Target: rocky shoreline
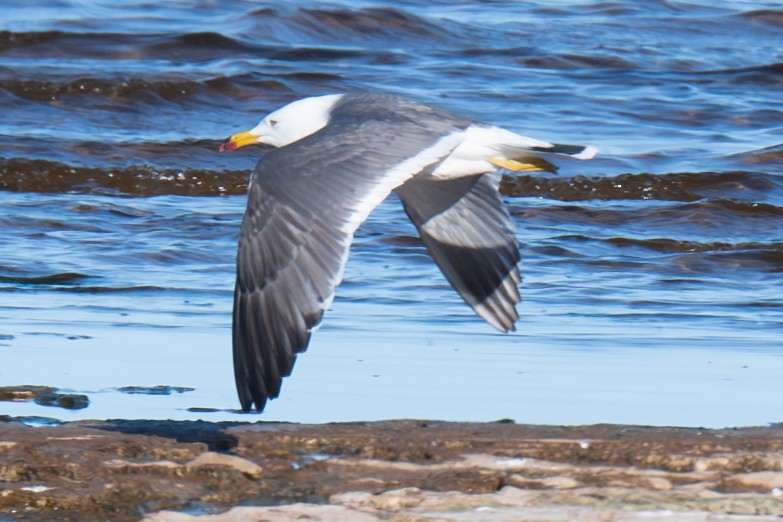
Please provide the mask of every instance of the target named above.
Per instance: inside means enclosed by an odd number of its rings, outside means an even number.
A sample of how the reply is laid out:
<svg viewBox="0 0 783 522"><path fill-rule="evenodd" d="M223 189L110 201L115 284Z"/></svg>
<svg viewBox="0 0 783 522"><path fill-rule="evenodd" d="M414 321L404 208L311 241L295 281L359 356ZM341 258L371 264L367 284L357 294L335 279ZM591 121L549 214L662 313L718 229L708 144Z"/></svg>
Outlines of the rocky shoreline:
<svg viewBox="0 0 783 522"><path fill-rule="evenodd" d="M346 521L569 520L622 521L654 518L695 521L771 521L783 518L783 426L715 430L606 425L572 427L517 425L511 422L483 423L455 423L401 420L384 422L308 425L262 422L250 423L120 420L71 422L56 426L33 427L17 419L7 418L0 425L0 521L72 521L93 520L165 522L195 521L318 520Z"/></svg>

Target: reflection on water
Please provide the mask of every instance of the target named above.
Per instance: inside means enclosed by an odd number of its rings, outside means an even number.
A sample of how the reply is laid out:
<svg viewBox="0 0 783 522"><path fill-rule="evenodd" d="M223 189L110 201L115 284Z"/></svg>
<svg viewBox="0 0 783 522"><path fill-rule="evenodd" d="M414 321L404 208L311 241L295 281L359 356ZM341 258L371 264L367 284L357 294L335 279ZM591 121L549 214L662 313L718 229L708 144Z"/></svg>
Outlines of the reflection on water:
<svg viewBox="0 0 783 522"><path fill-rule="evenodd" d="M502 336L475 317L446 283L415 238L416 233L394 198L382 205L358 233L344 281L326 321L263 419L319 422L404 417L556 423L616 422L718 426L780 422L783 315L783 186L779 104L783 15L776 2L590 2L394 3L356 0L337 3L148 2L67 0L50 9L11 0L0 23L0 277L0 385L41 384L90 395L90 407L69 412L25 403L0 403L0 414L54 416L62 419L125 417L237 419L230 355L230 315L236 235L244 206L247 173L264 149L218 155L215 151L223 137L254 124L263 114L297 97L361 89L381 89L413 96L540 138L596 145L603 154L591 162L562 162L559 174L506 178L502 186L522 243L523 300L518 334ZM195 389L170 395L123 393L120 387L160 385ZM188 408L215 408L217 413L193 412Z"/></svg>

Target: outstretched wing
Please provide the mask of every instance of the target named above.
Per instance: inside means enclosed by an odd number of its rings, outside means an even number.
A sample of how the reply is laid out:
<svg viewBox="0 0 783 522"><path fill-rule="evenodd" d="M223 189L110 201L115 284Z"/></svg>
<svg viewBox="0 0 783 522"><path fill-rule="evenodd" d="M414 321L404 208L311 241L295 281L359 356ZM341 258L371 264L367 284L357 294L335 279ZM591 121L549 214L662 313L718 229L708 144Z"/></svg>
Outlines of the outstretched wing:
<svg viewBox="0 0 783 522"><path fill-rule="evenodd" d="M337 120L315 134L268 154L260 161L253 174L239 240L233 322L233 348L236 385L243 410L262 410L267 400L279 395L282 378L291 374L297 353L306 350L312 330L320 321L341 279L354 232L370 213L393 189L418 172L449 154L462 138L462 130L455 122L425 121L412 125L410 121L367 121Z"/></svg>
<svg viewBox="0 0 783 522"><path fill-rule="evenodd" d="M479 315L494 327L503 332L514 331L518 314L514 306L521 300L518 288L520 280L518 265L520 256L511 221L498 192L499 177L493 173L445 180L421 176L411 179L396 189L408 215L417 228L427 249L452 286Z"/></svg>

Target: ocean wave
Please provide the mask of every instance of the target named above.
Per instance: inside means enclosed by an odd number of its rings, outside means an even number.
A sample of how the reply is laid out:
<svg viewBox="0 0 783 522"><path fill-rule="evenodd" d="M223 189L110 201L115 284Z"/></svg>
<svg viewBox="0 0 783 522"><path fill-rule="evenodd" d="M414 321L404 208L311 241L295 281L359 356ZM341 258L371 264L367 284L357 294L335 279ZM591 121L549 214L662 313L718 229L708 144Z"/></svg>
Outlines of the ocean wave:
<svg viewBox="0 0 783 522"><path fill-rule="evenodd" d="M440 38L444 36L445 32L442 26L431 23L423 18L395 8L366 8L354 10L341 9L335 10L313 9L298 9L289 20L295 23L303 23L308 24L317 29L333 34L345 35L347 31L356 35L369 35L376 36L380 33L392 36L404 35L419 39L429 37Z"/></svg>
<svg viewBox="0 0 783 522"><path fill-rule="evenodd" d="M138 34L111 32L72 32L53 30L25 32L0 31L0 52L17 56L28 56L39 58L46 56L64 56L124 59L176 58L182 61L183 52L187 52L188 61L200 61L230 54L256 55L260 53L270 52L274 47L254 45L221 34L209 32L189 33L169 35L161 34Z"/></svg>
<svg viewBox="0 0 783 522"><path fill-rule="evenodd" d="M150 94L164 99L177 101L190 98L207 90L208 84L200 82L185 80L159 81L149 81L137 78L127 78L107 79L85 77L60 82L54 81L19 80L6 79L0 81L0 89L22 98L33 101L43 101L47 102L65 96L81 95L129 98L136 99L143 95Z"/></svg>
<svg viewBox="0 0 783 522"><path fill-rule="evenodd" d="M435 23L402 10L390 8L334 9L265 9L254 10L241 18L242 31L234 33L231 26L216 24L216 31L165 33L74 31L53 30L39 31L0 31L0 52L7 56L34 58L61 57L132 60L164 59L180 62L202 62L221 59L261 59L285 61L318 60L331 60L366 55L371 56L388 54L388 46L382 47L377 45L379 39L395 43L395 47L404 47L424 40L441 41L450 36L449 28L454 22L441 21Z"/></svg>
<svg viewBox="0 0 783 522"><path fill-rule="evenodd" d="M0 35L0 51L6 55L21 58L40 59L45 57L112 60L166 60L174 62L208 62L218 60L235 60L242 59L280 61L330 61L361 57L382 57L389 54L388 49L349 48L343 45L330 46L326 44L293 46L286 42L272 42L266 39L262 45L216 33L207 32L170 35L110 33L75 33L59 31L31 32L16 32L2 31Z"/></svg>
<svg viewBox="0 0 783 522"><path fill-rule="evenodd" d="M427 39L442 40L450 35L443 22L437 24L403 10L389 7L370 7L355 9L328 9L302 8L291 10L263 8L251 12L244 17L253 21L252 29L244 31L243 35L250 37L259 34L280 37L286 34L295 34L300 38L308 36L312 38L353 42L362 41L368 38L399 39L398 43L402 45Z"/></svg>
<svg viewBox="0 0 783 522"><path fill-rule="evenodd" d="M769 164L783 164L783 144L781 144L742 153L732 156L744 164L748 165Z"/></svg>
<svg viewBox="0 0 783 522"><path fill-rule="evenodd" d="M161 287L150 285L124 286L112 285L87 285L83 283L88 280L101 279L87 274L71 272L63 272L41 275L0 274L0 292L29 291L29 286L43 287L48 291L79 293L119 293L153 291L162 291L167 289Z"/></svg>
<svg viewBox="0 0 783 522"><path fill-rule="evenodd" d="M0 161L0 189L19 192L60 193L68 192L135 196L172 195L206 196L240 194L246 193L248 171L223 170L156 168L145 165L111 168L98 168L73 166L62 163L44 160L9 159Z"/></svg>
<svg viewBox="0 0 783 522"><path fill-rule="evenodd" d="M706 206L715 206L726 212L749 216L783 216L783 208L765 199L767 195L783 189L783 179L779 176L756 172L727 172L674 173L661 175L647 174L625 174L609 177L587 177L579 175L571 177L521 176L505 176L501 184L501 194L510 197L541 197L561 201L621 200L652 200L690 202L702 209ZM58 193L68 192L136 196L172 195L207 196L246 194L250 169L193 168L184 163L181 168L164 168L143 164L120 167L87 167L40 159L0 159L0 190L21 192ZM213 156L218 141L200 144Z"/></svg>
<svg viewBox="0 0 783 522"><path fill-rule="evenodd" d="M73 284L92 277L81 273L64 272L51 274L34 276L10 275L6 275L0 274L0 283L12 283L28 285L62 285Z"/></svg>
<svg viewBox="0 0 783 522"><path fill-rule="evenodd" d="M563 201L609 200L625 199L638 200L695 201L708 197L736 198L743 200L756 197L763 200L770 191L783 189L783 180L778 176L757 172L730 171L659 174L624 174L608 177L589 178L584 176L547 178L536 176L525 176L505 177L501 186L501 192L508 196L538 196ZM757 204L755 198L752 204Z"/></svg>
<svg viewBox="0 0 783 522"><path fill-rule="evenodd" d="M94 99L102 99L109 104L115 104L119 110L129 102L148 102L154 105L160 102L186 104L193 101L208 106L244 98L252 93L291 92L290 81L338 78L338 75L297 73L248 73L210 77L202 79L191 79L180 77L167 77L152 73L145 78L131 76L103 78L92 76L85 76L74 78L47 78L43 76L36 79L19 79L11 71L0 74L0 90L27 101L47 103L66 98L84 103L94 103ZM299 50L305 54L308 50Z"/></svg>
<svg viewBox="0 0 783 522"><path fill-rule="evenodd" d="M520 65L531 68L561 70L584 69L599 69L632 70L639 69L641 65L619 57L618 56L594 54L564 54L560 55L530 56L514 60Z"/></svg>
<svg viewBox="0 0 783 522"><path fill-rule="evenodd" d="M679 240L671 238L641 238L613 237L601 241L620 247L633 247L646 249L661 253L684 253L707 252L717 253L722 252L736 252L775 253L779 256L783 256L783 243L742 242L738 243L722 242L704 242L689 240Z"/></svg>
<svg viewBox="0 0 783 522"><path fill-rule="evenodd" d="M783 272L783 243L743 241L738 242L686 240L663 237L650 238L621 236L600 238L569 234L557 237L559 242L575 246L573 251L560 246L549 245L532 249L538 254L560 258L552 262L598 266L606 268L630 268L647 271L658 271L662 274L681 273L697 273L700 278L714 274L724 277L727 271L744 270L756 272L760 278L765 274ZM590 246L599 245L601 254L596 256L578 255ZM671 227L666 232L672 232Z"/></svg>
<svg viewBox="0 0 783 522"><path fill-rule="evenodd" d="M741 13L737 16L741 18L755 22L767 24L775 26L783 26L783 9L762 9L758 10L754 10Z"/></svg>
<svg viewBox="0 0 783 522"><path fill-rule="evenodd" d="M775 62L767 64L757 65L739 68L731 68L716 70L704 71L696 74L696 78L702 81L706 80L711 81L725 81L731 84L753 84L766 86L783 84L783 63L779 62Z"/></svg>

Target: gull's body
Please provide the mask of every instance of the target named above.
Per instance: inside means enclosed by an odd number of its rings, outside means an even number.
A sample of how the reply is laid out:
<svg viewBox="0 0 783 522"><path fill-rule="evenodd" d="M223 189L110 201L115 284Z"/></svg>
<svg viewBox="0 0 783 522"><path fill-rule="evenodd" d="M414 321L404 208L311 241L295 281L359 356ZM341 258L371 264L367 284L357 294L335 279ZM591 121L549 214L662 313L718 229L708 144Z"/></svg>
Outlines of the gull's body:
<svg viewBox="0 0 783 522"><path fill-rule="evenodd" d="M498 166L514 170L544 170L554 167L538 155L551 152L588 160L596 151L588 147L559 145L528 138L494 126L474 122L448 111L389 94L346 94L301 99L269 115L254 129L230 137L221 151L258 142L280 147L262 157L251 176L246 214L240 232L234 305L233 347L236 382L242 408L262 410L267 400L278 396L283 377L290 375L297 354L306 349L312 331L320 322L342 277L353 235L372 210L395 190L428 250L452 286L483 319L502 332L511 331L518 316L514 306L519 302L519 253L510 219L497 192L499 178L495 173Z"/></svg>

